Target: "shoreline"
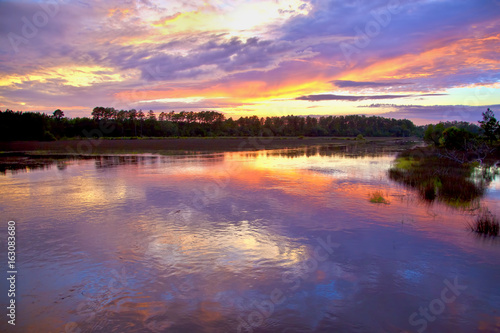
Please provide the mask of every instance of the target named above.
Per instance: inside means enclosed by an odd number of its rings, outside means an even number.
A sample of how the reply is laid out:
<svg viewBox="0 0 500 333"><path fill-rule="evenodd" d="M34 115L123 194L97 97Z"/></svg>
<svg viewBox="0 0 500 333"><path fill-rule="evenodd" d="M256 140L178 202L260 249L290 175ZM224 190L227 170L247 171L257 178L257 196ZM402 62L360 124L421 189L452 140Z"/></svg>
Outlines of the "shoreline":
<svg viewBox="0 0 500 333"><path fill-rule="evenodd" d="M50 154L79 155L122 154L128 154L179 152L214 152L237 151L249 151L298 148L310 146L323 145L338 147L357 144L383 146L397 146L408 143L422 141L418 137L377 137L360 140L353 138L319 137L234 137L198 138L186 137L188 138L134 139L80 139L53 141L46 142L40 141L22 141L0 142L0 157L18 153L42 155Z"/></svg>

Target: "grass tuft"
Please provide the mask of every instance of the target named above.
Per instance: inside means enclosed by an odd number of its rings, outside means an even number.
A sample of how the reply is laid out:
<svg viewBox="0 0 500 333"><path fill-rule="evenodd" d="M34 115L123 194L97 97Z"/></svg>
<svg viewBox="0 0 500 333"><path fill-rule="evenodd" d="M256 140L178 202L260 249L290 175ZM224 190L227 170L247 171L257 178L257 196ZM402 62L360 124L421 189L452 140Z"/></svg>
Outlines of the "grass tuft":
<svg viewBox="0 0 500 333"><path fill-rule="evenodd" d="M475 222L469 225L470 230L483 235L494 236L494 237L499 235L500 226L497 218L488 210L484 210L481 214L477 216Z"/></svg>
<svg viewBox="0 0 500 333"><path fill-rule="evenodd" d="M383 197L383 195L381 191L376 191L370 194L369 202L370 201L372 203L378 203L389 204L389 201Z"/></svg>

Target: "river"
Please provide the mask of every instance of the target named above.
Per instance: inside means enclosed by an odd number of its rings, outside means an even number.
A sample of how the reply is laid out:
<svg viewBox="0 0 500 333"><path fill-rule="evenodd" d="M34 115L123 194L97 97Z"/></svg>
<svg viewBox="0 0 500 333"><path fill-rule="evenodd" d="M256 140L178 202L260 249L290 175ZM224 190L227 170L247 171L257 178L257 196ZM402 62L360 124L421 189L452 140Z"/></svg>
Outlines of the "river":
<svg viewBox="0 0 500 333"><path fill-rule="evenodd" d="M388 170L393 165L396 153L390 150L336 149L325 147L310 147L306 149L176 155L139 155L101 156L88 159L60 161L51 166L6 172L0 176L1 256L6 263L7 220L16 221L16 262L17 266L16 327L10 326L4 313L0 325L1 332L354 332L500 332L500 242L494 238L478 236L467 229L476 212L422 200L414 190L389 179ZM500 213L500 183L493 180L479 204L494 213ZM6 314L8 281L2 278L0 304ZM381 193L386 203L372 203L369 199L373 193Z"/></svg>

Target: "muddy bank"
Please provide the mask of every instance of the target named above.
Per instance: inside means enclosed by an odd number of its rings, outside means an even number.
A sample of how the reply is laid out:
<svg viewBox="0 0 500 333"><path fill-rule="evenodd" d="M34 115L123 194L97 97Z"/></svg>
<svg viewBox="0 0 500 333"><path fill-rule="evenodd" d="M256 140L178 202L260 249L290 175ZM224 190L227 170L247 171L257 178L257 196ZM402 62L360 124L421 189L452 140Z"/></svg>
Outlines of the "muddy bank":
<svg viewBox="0 0 500 333"><path fill-rule="evenodd" d="M175 138L153 139L87 140L73 140L46 142L30 141L0 142L0 152L27 152L45 154L52 153L76 155L133 153L157 153L164 154L169 152L177 153L181 151L204 152L243 151L295 148L316 145L329 145L338 146L358 144L381 145L400 145L420 139L415 138L367 138L363 140L356 140L352 138L332 138L328 137L314 138L280 137L278 138L253 137L249 138Z"/></svg>

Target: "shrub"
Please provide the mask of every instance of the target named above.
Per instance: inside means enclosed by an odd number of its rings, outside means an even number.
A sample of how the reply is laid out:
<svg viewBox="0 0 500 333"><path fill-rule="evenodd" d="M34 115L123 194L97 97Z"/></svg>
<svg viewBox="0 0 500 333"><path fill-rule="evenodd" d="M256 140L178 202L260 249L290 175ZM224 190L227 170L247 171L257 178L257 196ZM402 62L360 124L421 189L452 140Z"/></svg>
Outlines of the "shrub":
<svg viewBox="0 0 500 333"><path fill-rule="evenodd" d="M45 131L43 135L42 141L55 141L57 140L55 136L50 132L49 131Z"/></svg>

